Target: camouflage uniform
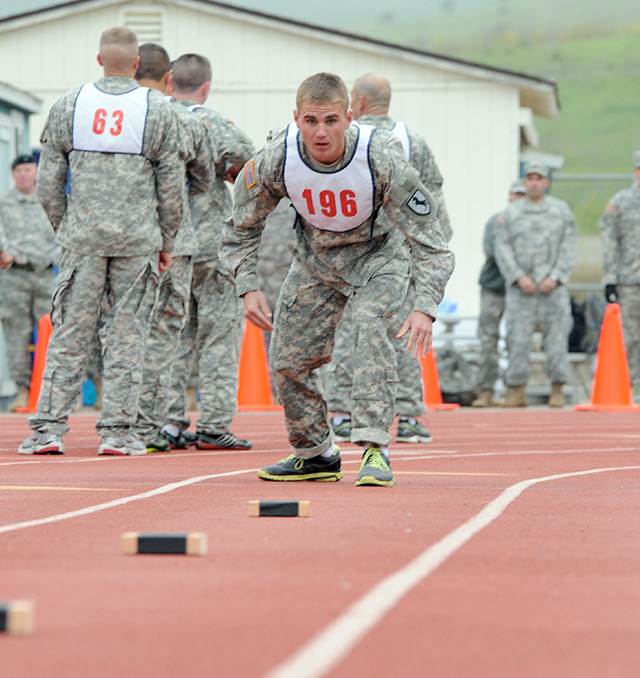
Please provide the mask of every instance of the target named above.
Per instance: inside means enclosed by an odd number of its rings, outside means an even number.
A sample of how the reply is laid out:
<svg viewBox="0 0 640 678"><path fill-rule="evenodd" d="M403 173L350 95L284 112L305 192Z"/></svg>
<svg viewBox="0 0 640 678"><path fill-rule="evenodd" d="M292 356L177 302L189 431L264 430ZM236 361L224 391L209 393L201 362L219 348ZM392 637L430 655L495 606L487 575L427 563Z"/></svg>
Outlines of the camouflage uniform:
<svg viewBox="0 0 640 678"><path fill-rule="evenodd" d="M198 244L189 209L189 197L207 192L211 189L213 160L206 126L177 101L172 100L170 106L177 118L180 157L185 167L185 180L182 187L183 218L175 238L171 267L161 274L157 299L154 309L145 355L143 377L138 406L138 415L135 429L141 439L147 443L153 442L167 417L173 365L181 334L188 320L193 268L192 257L198 253Z"/></svg>
<svg viewBox="0 0 640 678"><path fill-rule="evenodd" d="M405 319L413 309L415 294L415 284L411 281L404 303L391 320L388 327L389 339L395 347L398 367L398 381L395 412L408 417L417 417L426 412L424 401L422 378L420 363L406 351L407 338L397 339L396 335L400 330ZM353 367L353 326L348 306L336 330L335 345L331 362L327 367L325 377L327 403L329 410L351 412L352 405L351 398ZM410 144L409 161L418 171L422 181L433 197L438 207L437 215L440 226L448 243L452 235L452 231L442 189L443 179L434 157L428 145L420 135L407 130ZM358 124L372 125L381 130L391 131L396 123L389 115L362 115L358 120Z"/></svg>
<svg viewBox="0 0 640 678"><path fill-rule="evenodd" d="M190 419L185 416L187 386L193 360L198 360L198 385L201 413L197 423L197 433L226 433L237 410L238 364L244 324L241 302L238 298L233 277L219 264L218 253L222 221L230 216L232 208L231 194L223 177L228 166L240 167L250 158L255 150L250 140L231 122L216 111L182 100L177 103L191 108L192 114L204 122L208 130L215 166L215 175L211 190L204 194L190 197L190 209L198 241L198 253L194 258L194 265L188 323L181 338L174 365L167 421L183 430L189 427Z"/></svg>
<svg viewBox="0 0 640 678"><path fill-rule="evenodd" d="M506 284L506 317L509 363L505 377L506 386L519 386L527 383L531 371L529 359L532 336L538 320L543 338L543 345L547 358L547 374L552 383L566 383L568 376L568 337L572 323L569 294L566 287L575 264L576 252L576 224L574 216L565 202L548 195L539 203L524 198L508 205L503 214L503 227L496 232L495 257ZM538 285L548 275L559 284L548 295L539 292L529 295L523 293L516 282L523 275L527 275Z"/></svg>
<svg viewBox="0 0 640 678"><path fill-rule="evenodd" d="M258 253L257 272L259 284L259 288L264 294L271 309L275 308L280 289L288 272L292 259L292 255L288 248L288 241L295 235L293 230L296 219L296 213L291 203L286 199L281 201L274 211L266 219ZM270 379L273 399L276 403L278 398L275 388L275 378L269 365ZM264 345L268 355L271 337L271 332L263 332Z"/></svg>
<svg viewBox="0 0 640 678"><path fill-rule="evenodd" d="M102 437L127 435L135 421L144 350L157 284L159 251L172 252L176 230L182 218L181 188L184 178L176 143L177 129L174 116L162 100L149 95L141 153L111 153L74 149L74 110L80 87L64 95L51 109L40 140L43 146L38 175L37 192L53 226L61 253L58 281L52 304L53 333L50 342L37 413L28 422L35 431L63 435L68 429L67 418L78 398L86 356L99 316L104 296L110 309L110 320L101 327L104 367L103 409L95 428ZM95 84L97 90L111 94L125 94L139 88L136 80L117 76L102 77ZM65 188L70 169L71 181L68 197Z"/></svg>
<svg viewBox="0 0 640 678"><path fill-rule="evenodd" d="M53 240L53 231L45 213L36 195L27 195L15 188L0 196L0 251L8 251L15 259L8 269L0 272L0 320L3 326L7 349L7 354L10 376L18 387L29 389L31 381L31 361L30 345L32 341L33 327L38 324L40 317L50 312L52 295L54 288L54 267L57 263L58 253Z"/></svg>
<svg viewBox="0 0 640 678"><path fill-rule="evenodd" d="M480 310L478 325L478 336L481 342L480 353L480 367L478 377L478 389L492 391L499 376L498 363L499 359L498 348L500 322L505 309L505 282L496 262L494 251L495 233L503 221L502 213L497 213L490 218L485 227L483 239L483 247L486 260L481 270L479 281L481 287Z"/></svg>
<svg viewBox="0 0 640 678"><path fill-rule="evenodd" d="M281 290L274 317L275 328L269 355L276 378L276 385L285 414L290 443L297 457L309 459L333 448L333 438L327 418L327 406L319 390L314 370L331 360L334 332L350 296L355 326L356 346L353 385L353 441L386 445L390 442L389 428L393 420L397 378L396 354L387 334L388 319L399 309L407 290L412 263L417 287L414 309L434 317L453 267L453 258L427 201L418 203L419 192L429 196L415 169L409 165L388 134L378 130L371 136L369 157L375 188L372 216L360 225L345 232L320 230L299 216L293 240L289 243L294 260ZM239 295L258 289L256 270L257 252L265 218L287 194L284 181L285 131L276 134L245 168L235 185L233 219L225 223L221 246L221 260L236 277ZM332 169L339 170L350 162L360 132L353 126L345 131L345 153ZM299 140L300 153L309 167L318 167Z"/></svg>
<svg viewBox="0 0 640 678"><path fill-rule="evenodd" d="M640 387L640 259L638 255L640 247L640 190L636 185L616 193L607 206L601 218L600 225L602 232L602 257L603 281L605 285L616 285L621 314L626 352L629 360L631 379L634 387Z"/></svg>

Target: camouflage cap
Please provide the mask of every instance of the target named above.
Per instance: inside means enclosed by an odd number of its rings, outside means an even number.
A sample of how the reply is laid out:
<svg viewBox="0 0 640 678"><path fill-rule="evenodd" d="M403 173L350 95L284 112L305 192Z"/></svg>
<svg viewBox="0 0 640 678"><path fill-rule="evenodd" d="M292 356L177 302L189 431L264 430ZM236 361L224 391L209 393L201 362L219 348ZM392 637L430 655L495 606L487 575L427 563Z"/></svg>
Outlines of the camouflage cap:
<svg viewBox="0 0 640 678"><path fill-rule="evenodd" d="M520 179L511 184L509 192L511 194L526 194L526 188Z"/></svg>
<svg viewBox="0 0 640 678"><path fill-rule="evenodd" d="M523 170L523 175L526 176L530 174L538 174L545 178L549 178L549 170L548 166L543 163L539 161L530 161L525 164Z"/></svg>
<svg viewBox="0 0 640 678"><path fill-rule="evenodd" d="M633 152L633 163L635 168L640 168L640 150Z"/></svg>

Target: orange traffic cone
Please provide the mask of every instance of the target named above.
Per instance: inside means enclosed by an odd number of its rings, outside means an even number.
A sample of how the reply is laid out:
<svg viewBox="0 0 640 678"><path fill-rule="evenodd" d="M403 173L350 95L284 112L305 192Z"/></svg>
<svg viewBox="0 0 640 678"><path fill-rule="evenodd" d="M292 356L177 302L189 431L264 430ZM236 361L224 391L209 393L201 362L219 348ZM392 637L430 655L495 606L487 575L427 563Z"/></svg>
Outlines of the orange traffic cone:
<svg viewBox="0 0 640 678"><path fill-rule="evenodd" d="M38 325L37 340L32 371L28 405L23 408L18 408L17 412L25 412L32 413L37 411L37 406L40 393L46 358L50 337L52 333L52 326L50 314L46 314L41 317Z"/></svg>
<svg viewBox="0 0 640 678"><path fill-rule="evenodd" d="M250 322L246 321L239 363L238 404L238 410L280 410L283 408L273 402L266 351L262 331Z"/></svg>
<svg viewBox="0 0 640 678"><path fill-rule="evenodd" d="M609 303L606 308L599 340L591 399L590 404L579 404L574 406L574 410L584 411L605 410L640 410L640 405L633 405L632 391L624 342L619 303Z"/></svg>
<svg viewBox="0 0 640 678"><path fill-rule="evenodd" d="M424 359L420 356L422 379L424 394L424 404L428 410L451 410L460 408L459 403L443 403L440 387L435 355L433 346Z"/></svg>

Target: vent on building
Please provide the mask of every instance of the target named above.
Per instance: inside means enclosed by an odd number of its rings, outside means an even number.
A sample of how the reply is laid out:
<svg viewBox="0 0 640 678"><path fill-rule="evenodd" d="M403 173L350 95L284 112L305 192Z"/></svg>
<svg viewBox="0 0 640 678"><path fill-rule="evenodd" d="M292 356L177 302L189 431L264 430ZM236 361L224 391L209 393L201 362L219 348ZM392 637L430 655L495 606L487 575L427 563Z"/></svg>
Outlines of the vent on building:
<svg viewBox="0 0 640 678"><path fill-rule="evenodd" d="M123 12L121 25L124 25L134 31L138 39L138 43L142 44L147 42L162 43L164 38L164 12L156 7L150 6L137 6L134 8L125 8Z"/></svg>

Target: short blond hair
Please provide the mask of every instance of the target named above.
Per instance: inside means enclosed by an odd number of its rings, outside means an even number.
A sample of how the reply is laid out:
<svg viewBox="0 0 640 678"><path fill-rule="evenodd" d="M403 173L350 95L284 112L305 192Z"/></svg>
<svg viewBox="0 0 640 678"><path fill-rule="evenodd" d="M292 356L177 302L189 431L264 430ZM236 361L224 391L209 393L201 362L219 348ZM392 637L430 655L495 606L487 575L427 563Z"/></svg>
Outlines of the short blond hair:
<svg viewBox="0 0 640 678"><path fill-rule="evenodd" d="M300 110L303 103L324 104L339 104L347 113L349 106L349 95L346 85L340 77L334 74L328 73L318 73L306 78L300 85L297 91L296 100L297 109Z"/></svg>
<svg viewBox="0 0 640 678"><path fill-rule="evenodd" d="M115 67L124 68L129 67L138 55L138 43L137 38L134 32L128 28L121 26L106 29L101 35L99 46L99 53L103 63L113 68Z"/></svg>

